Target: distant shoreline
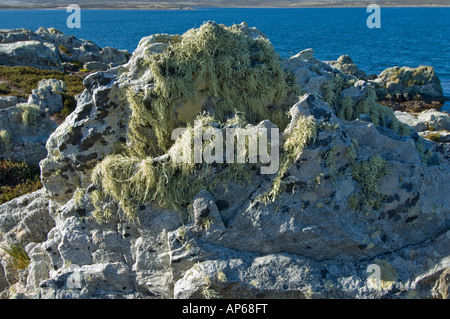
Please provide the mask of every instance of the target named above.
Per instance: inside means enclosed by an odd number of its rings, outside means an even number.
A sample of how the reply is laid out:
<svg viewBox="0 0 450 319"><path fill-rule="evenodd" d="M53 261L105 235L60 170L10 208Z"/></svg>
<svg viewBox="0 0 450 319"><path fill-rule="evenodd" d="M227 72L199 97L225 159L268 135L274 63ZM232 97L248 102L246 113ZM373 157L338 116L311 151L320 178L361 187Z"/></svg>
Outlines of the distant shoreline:
<svg viewBox="0 0 450 319"><path fill-rule="evenodd" d="M80 5L81 9L86 10L192 10L208 8L238 8L242 9L249 8L273 9L320 8L365 8L368 6L360 3L352 5L350 4L311 4L281 5L263 5L259 6L255 5L243 6L210 5L206 6L190 6L176 5L172 6L154 5L124 4L126 5L108 3L106 4ZM68 6L60 5L32 5L28 6L22 5L0 5L0 10L65 10ZM405 4L391 5L391 4L384 6L380 3L380 7L385 8L443 8L450 7L450 3L434 4L422 3L424 4Z"/></svg>

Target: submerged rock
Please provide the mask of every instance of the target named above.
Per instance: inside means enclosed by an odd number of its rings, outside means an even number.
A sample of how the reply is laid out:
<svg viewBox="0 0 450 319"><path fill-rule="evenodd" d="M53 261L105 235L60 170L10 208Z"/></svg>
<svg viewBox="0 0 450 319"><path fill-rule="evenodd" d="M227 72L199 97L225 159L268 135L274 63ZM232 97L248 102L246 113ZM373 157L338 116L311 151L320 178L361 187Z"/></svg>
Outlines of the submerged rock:
<svg viewBox="0 0 450 319"><path fill-rule="evenodd" d="M47 144L48 156L40 163L44 190L0 206L0 225L11 240L21 240L31 260L27 278L15 286L27 298L373 298L443 297L447 295L446 280L449 267L449 247L450 203L444 194L450 191L448 151L418 136L411 127L398 122L393 111L376 103L375 88L370 84L316 59L312 50L306 50L284 61L279 60L262 32L243 24L229 28L210 22L183 35L156 35L143 39L127 64L88 76L76 109L51 136ZM259 165L206 163L176 165L170 158L188 135L166 144L164 137L179 125L186 125L191 132L193 119L217 133L232 128L273 128L275 122L280 129L280 170L274 174L261 174ZM28 216L37 206L46 222L49 215L55 224L45 222L45 236L37 238L33 229L19 226L18 211ZM256 85L272 79L279 95L259 92ZM240 105L244 91L247 105L262 103L257 110ZM163 117L154 118L154 111L177 120L173 124ZM200 68L198 58L208 62L210 69ZM371 277L371 269L379 270L380 278ZM237 56L235 39L241 46ZM236 106L238 117L228 106Z"/></svg>

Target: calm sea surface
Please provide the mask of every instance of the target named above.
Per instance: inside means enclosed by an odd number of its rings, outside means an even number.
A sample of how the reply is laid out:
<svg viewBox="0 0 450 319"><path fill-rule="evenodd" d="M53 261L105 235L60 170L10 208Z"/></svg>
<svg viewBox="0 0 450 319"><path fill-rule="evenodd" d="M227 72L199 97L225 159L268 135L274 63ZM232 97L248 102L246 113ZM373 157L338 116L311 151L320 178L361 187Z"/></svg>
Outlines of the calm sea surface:
<svg viewBox="0 0 450 319"><path fill-rule="evenodd" d="M314 48L316 58L323 60L336 60L341 54L348 54L358 66L368 74L380 72L386 68L396 65L414 67L421 65L430 65L434 67L441 80L445 95L450 97L450 8L381 8L381 29L368 29L366 21L370 14L366 12L366 8L312 8L284 9L202 8L193 10L81 10L81 29L69 29L66 25L67 16L71 15L64 10L0 10L0 29L25 28L36 30L41 26L57 28L66 34L89 40L101 46L111 46L133 52L142 37L157 33L172 33L181 34L191 28L200 26L203 22L211 20L228 25L245 21L251 26L257 27L266 34L282 57L287 57L307 48ZM448 102L445 109L450 109Z"/></svg>

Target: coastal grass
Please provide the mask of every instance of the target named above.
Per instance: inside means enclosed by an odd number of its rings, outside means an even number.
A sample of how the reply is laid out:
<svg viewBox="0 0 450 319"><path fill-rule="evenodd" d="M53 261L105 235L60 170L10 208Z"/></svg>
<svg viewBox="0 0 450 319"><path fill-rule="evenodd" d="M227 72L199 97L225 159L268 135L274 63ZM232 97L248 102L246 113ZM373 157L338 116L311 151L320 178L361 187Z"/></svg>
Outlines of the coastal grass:
<svg viewBox="0 0 450 319"><path fill-rule="evenodd" d="M0 83L0 95L6 95L10 94L11 91L9 85L5 83Z"/></svg>
<svg viewBox="0 0 450 319"><path fill-rule="evenodd" d="M37 89L39 80L50 79L62 80L66 85L68 95L74 96L81 93L84 89L83 83L83 78L79 76L66 74L60 71L44 70L32 67L20 66L8 66L0 65L0 80L10 87L10 93L6 93L23 97L28 97L33 89Z"/></svg>
<svg viewBox="0 0 450 319"><path fill-rule="evenodd" d="M31 261L25 250L22 245L13 243L9 243L7 244L0 244L0 249L4 251L8 257L7 257L6 261L16 270L20 270L28 268L29 265Z"/></svg>

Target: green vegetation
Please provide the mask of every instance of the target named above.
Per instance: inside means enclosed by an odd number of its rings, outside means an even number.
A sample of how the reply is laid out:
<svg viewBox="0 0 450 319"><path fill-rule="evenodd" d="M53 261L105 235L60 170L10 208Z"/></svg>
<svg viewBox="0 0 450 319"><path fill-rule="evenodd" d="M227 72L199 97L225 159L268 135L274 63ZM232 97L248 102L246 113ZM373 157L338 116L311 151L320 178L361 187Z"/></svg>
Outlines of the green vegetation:
<svg viewBox="0 0 450 319"><path fill-rule="evenodd" d="M0 160L0 204L5 203L15 198L42 188L42 185L40 181L40 170L38 166L30 165L24 162L17 163L7 160Z"/></svg>
<svg viewBox="0 0 450 319"><path fill-rule="evenodd" d="M342 98L341 91L351 86L351 81L347 83L338 73L333 79L325 83L322 87L324 100L335 110L338 117L345 120L352 121L358 119L360 114L366 114L371 117L372 123L376 126L380 126L388 128L401 135L410 135L410 128L405 124L401 123L396 117L392 109L377 103L378 99L374 87L370 86L366 88L367 92L367 97L363 100L356 103L349 97Z"/></svg>
<svg viewBox="0 0 450 319"><path fill-rule="evenodd" d="M441 135L438 133L434 133L430 134L423 137L425 138L432 141L436 142L440 142L441 140Z"/></svg>
<svg viewBox="0 0 450 319"><path fill-rule="evenodd" d="M71 63L78 67L80 69L84 68L83 67L83 63L80 61L75 59L71 61Z"/></svg>
<svg viewBox="0 0 450 319"><path fill-rule="evenodd" d="M146 63L154 75L153 84L144 92L128 92L128 98L132 114L130 119L128 135L131 145L123 154L110 155L95 167L91 178L101 193L94 196L94 200L111 198L118 203L128 218L134 219L137 206L155 201L163 207L184 211L196 193L202 189L211 190L221 182L225 187L232 179L238 182L249 181L254 172L243 164L223 164L217 172L205 164L175 163L170 158L166 161L154 160L159 156L177 153L192 141L189 137L193 130L192 124L194 120L201 121L205 130L213 122L222 127L232 124L243 127L248 123L255 125L265 119L269 119L283 130L290 121L287 113L290 103L286 103L289 98L296 95L296 89L290 77L283 71L279 57L268 40L263 38L252 39L244 34L238 26L226 27L222 25L207 23L196 29L189 30L181 37L174 37L164 53L150 55ZM187 126L187 131L174 142L170 138L174 128ZM290 151L298 151L293 140L291 145L287 144ZM203 107L207 102L211 114L203 113ZM302 135L294 130L297 139Z"/></svg>
<svg viewBox="0 0 450 319"><path fill-rule="evenodd" d="M67 91L59 93L62 97L63 103L63 108L60 114L65 117L72 113L76 106L75 96L82 93L84 89L83 82L83 76L64 74L63 72L57 71L43 70L31 67L13 66L4 66L0 65L0 81L4 81L6 83L0 83L0 95L15 95L15 96L27 98L33 89L37 89L39 81L46 79L53 79L62 80L66 85Z"/></svg>
<svg viewBox="0 0 450 319"><path fill-rule="evenodd" d="M61 53L65 54L70 56L71 54L66 46L62 45L59 45L58 48Z"/></svg>
<svg viewBox="0 0 450 319"><path fill-rule="evenodd" d="M23 125L31 125L41 114L40 108L37 106L29 104L20 104L20 108L22 109L22 121Z"/></svg>
<svg viewBox="0 0 450 319"><path fill-rule="evenodd" d="M383 72L389 72L390 80L395 83L399 83L401 82L404 86L408 87L416 85L424 85L428 83L432 83L434 81L438 81L435 73L434 68L425 66L419 66L418 68L398 67L394 67L386 70Z"/></svg>
<svg viewBox="0 0 450 319"><path fill-rule="evenodd" d="M270 202L273 202L284 189L282 183L282 179L289 168L293 164L297 161L308 143L315 139L317 132L317 124L313 116L306 117L301 115L295 124L295 126L290 129L284 143L280 160L280 168L275 179L271 190L259 198L262 202L266 204Z"/></svg>
<svg viewBox="0 0 450 319"><path fill-rule="evenodd" d="M249 123L254 124L265 119L270 119L282 129L288 124L287 112L289 105L284 105L290 94L295 94L295 90L287 75L282 68L280 59L270 42L264 38L251 39L244 34L238 26L226 27L222 25L207 23L196 29L189 30L181 37L174 38L167 49L163 53L151 55L146 62L154 77L154 85L142 93L128 92L132 112L129 135L134 150L139 157L160 155L169 149L172 143L170 135L174 128L193 121L200 114L205 103L211 104L207 109L213 109L216 120L224 122L238 111L243 113ZM148 136L146 127L151 127L155 136Z"/></svg>
<svg viewBox="0 0 450 319"><path fill-rule="evenodd" d="M382 194L378 193L378 183L382 177L388 174L390 170L387 162L377 155L367 160L359 161L352 161L352 178L359 183L360 191L349 196L348 203L353 210L374 208L375 209L379 208L380 205L384 198Z"/></svg>
<svg viewBox="0 0 450 319"><path fill-rule="evenodd" d="M11 137L10 133L6 130L0 130L0 141L4 146L6 150L10 150L9 149L11 145Z"/></svg>
<svg viewBox="0 0 450 319"><path fill-rule="evenodd" d="M27 254L24 248L19 244L10 243L8 244L0 244L0 249L1 249L6 253L8 257L7 261L14 269L19 270L28 268L28 267L30 263L30 259Z"/></svg>
<svg viewBox="0 0 450 319"><path fill-rule="evenodd" d="M231 180L240 183L250 180L255 171L249 169L248 164L220 164L220 172L213 172L212 168L206 164L196 164L192 161L188 163L177 163L171 160L161 161L151 157L141 159L135 156L118 154L108 156L94 168L92 175L92 181L101 190L91 194L91 200L97 209L94 215L98 221L108 220L113 215L106 216L100 204L110 198L117 202L127 218L133 220L137 217L135 213L138 206L154 201L162 207L183 211L200 190L205 189L212 191L218 183L228 184ZM193 141L193 126L189 125L184 133L168 151L168 155L181 154L187 143L190 148ZM196 118L201 122L205 130L209 127L209 123L213 122L211 116L201 115ZM227 123L240 121L233 118ZM248 123L244 122L239 126L244 127Z"/></svg>
<svg viewBox="0 0 450 319"><path fill-rule="evenodd" d="M0 65L0 80L6 83L10 89L10 93L6 93L27 98L33 89L37 89L39 81L46 79L55 79L64 81L66 85L67 89L66 93L72 97L81 93L84 89L82 81L84 80L78 76L65 74L59 71L43 70L31 67L15 66L6 66ZM6 95L4 94L0 93L0 95Z"/></svg>
<svg viewBox="0 0 450 319"><path fill-rule="evenodd" d="M0 83L0 95L6 95L10 94L11 91L9 85L5 83Z"/></svg>

